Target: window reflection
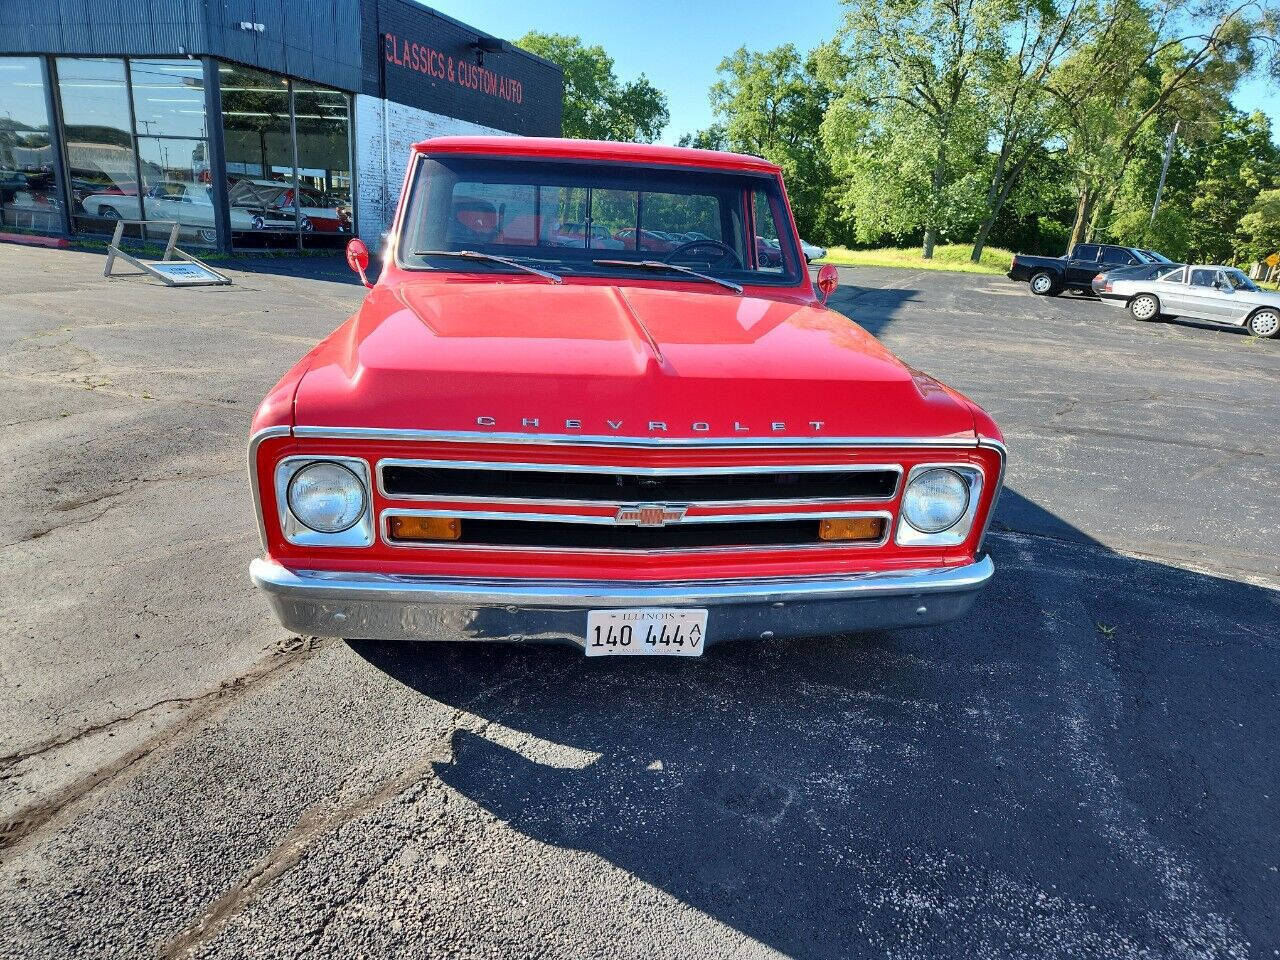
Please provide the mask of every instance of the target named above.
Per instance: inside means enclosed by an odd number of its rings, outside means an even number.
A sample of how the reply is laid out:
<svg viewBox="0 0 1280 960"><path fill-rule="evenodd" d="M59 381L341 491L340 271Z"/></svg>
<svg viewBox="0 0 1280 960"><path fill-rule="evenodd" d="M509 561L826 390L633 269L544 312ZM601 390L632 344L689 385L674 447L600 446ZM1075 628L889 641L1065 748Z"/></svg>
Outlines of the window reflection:
<svg viewBox="0 0 1280 960"><path fill-rule="evenodd" d="M162 136L204 138L208 136L205 109L203 66L198 60L158 60L132 59L129 64L136 127L139 136Z"/></svg>
<svg viewBox="0 0 1280 960"><path fill-rule="evenodd" d="M104 58L58 58L56 62L74 226L78 231L110 233L119 219L141 219L124 60Z"/></svg>
<svg viewBox="0 0 1280 960"><path fill-rule="evenodd" d="M0 57L0 102L4 105L0 117L0 228L10 231L60 233L63 228L56 172L57 163L51 143L50 128L45 89L40 61L36 58L18 58Z"/></svg>
<svg viewBox="0 0 1280 960"><path fill-rule="evenodd" d="M180 242L208 245L214 244L217 238L207 156L207 140L140 137L138 141L143 183L143 206L147 220L175 221L182 225L179 234ZM168 226L148 224L148 232L151 237L167 240L170 230Z"/></svg>
<svg viewBox="0 0 1280 960"><path fill-rule="evenodd" d="M236 65L219 64L222 99L227 188L233 244L241 247L296 246L297 213L291 208L294 173L288 80L270 73Z"/></svg>
<svg viewBox="0 0 1280 960"><path fill-rule="evenodd" d="M296 81L293 88L297 144L300 220L303 246L339 246L345 243L352 231L352 187L349 130L349 99L345 93Z"/></svg>

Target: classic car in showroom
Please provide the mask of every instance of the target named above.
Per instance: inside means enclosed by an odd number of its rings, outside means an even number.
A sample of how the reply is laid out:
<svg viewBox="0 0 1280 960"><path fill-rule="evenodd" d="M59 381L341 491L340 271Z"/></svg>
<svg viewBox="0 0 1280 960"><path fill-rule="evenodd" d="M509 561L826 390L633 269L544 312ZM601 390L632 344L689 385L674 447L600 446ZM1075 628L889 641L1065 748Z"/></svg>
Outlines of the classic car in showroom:
<svg viewBox="0 0 1280 960"><path fill-rule="evenodd" d="M1152 276L1136 277L1119 274L1107 274L1095 279L1093 290L1104 302L1127 308L1131 316L1140 321L1153 321L1165 317L1180 317L1243 328L1256 337L1273 338L1280 335L1280 293L1262 290L1237 267L1198 264L1188 265L1174 264Z"/></svg>
<svg viewBox="0 0 1280 960"><path fill-rule="evenodd" d="M993 419L960 393L900 361L858 325L824 306L838 279L831 265L809 278L778 166L753 157L670 147L553 139L458 137L416 144L377 284L364 279L370 256L360 239L349 241L348 260L371 289L358 311L288 372L263 400L251 428L249 468L264 553L250 569L284 626L300 634L393 640L567 641L590 655L700 655L707 645L733 639L819 635L937 624L965 613L994 570L982 544L1003 479L1006 450ZM543 218L582 224L575 245L539 227ZM756 236L780 237L777 259L761 259ZM658 233L678 238L661 254L645 239Z"/></svg>
<svg viewBox="0 0 1280 960"><path fill-rule="evenodd" d="M145 219L177 222L195 230L198 240L207 243L216 242L214 205L210 186L199 182L161 182L148 187L143 198L145 213L136 193L131 195L115 190L87 195L81 202L85 212L107 221ZM277 209L253 209L233 204L230 209L230 222L232 229L238 231L292 228L295 222L293 214Z"/></svg>

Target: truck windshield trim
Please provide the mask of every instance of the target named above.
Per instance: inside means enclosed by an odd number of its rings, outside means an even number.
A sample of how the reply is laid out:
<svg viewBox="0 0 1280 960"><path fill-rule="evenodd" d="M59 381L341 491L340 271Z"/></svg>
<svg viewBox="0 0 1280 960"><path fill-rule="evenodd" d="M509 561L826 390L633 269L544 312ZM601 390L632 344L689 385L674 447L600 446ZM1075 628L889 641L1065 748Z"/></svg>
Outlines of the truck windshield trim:
<svg viewBox="0 0 1280 960"><path fill-rule="evenodd" d="M418 157L410 182L397 244L397 264L407 270L446 270L479 274L511 272L513 261L565 276L656 278L653 262L673 266L672 279L691 271L725 285L795 286L804 280L804 260L796 246L791 218L778 178L761 172L541 159L440 154Z"/></svg>

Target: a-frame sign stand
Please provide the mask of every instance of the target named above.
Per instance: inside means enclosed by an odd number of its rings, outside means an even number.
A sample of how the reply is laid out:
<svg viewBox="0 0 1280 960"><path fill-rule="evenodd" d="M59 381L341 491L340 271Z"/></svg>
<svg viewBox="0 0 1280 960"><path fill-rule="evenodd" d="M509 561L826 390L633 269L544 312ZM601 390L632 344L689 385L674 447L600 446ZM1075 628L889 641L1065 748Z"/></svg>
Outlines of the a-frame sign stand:
<svg viewBox="0 0 1280 960"><path fill-rule="evenodd" d="M170 286L186 286L231 284L232 280L176 246L176 242L180 224L176 221L118 220L109 246L104 276L111 277L115 258L119 257ZM119 247L125 225L138 225L143 228L143 236L147 224L172 226L162 261L148 262L132 255Z"/></svg>

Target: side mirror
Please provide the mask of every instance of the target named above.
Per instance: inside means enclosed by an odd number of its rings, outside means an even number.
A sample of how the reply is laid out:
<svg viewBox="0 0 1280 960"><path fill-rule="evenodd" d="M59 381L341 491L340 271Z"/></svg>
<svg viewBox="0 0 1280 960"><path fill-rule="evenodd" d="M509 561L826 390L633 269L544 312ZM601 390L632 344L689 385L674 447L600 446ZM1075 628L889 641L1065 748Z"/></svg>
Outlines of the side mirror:
<svg viewBox="0 0 1280 960"><path fill-rule="evenodd" d="M831 295L839 285L838 269L832 264L825 264L820 269L817 276L817 285L821 295L821 300L825 304Z"/></svg>
<svg viewBox="0 0 1280 960"><path fill-rule="evenodd" d="M372 288L373 284L369 282L366 276L366 271L369 265L370 259L368 248L360 238L351 238L346 247L346 257L349 267L358 274L365 288Z"/></svg>

